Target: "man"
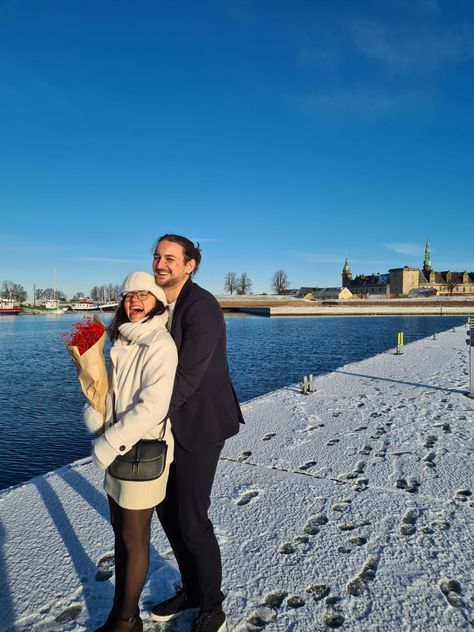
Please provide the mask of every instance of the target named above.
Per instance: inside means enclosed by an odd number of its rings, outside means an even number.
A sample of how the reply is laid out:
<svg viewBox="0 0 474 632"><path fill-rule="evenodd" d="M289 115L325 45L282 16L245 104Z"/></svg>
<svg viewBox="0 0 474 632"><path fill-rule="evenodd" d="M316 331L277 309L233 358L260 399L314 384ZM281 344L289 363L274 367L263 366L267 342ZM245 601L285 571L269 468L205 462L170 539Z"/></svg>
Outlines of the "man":
<svg viewBox="0 0 474 632"><path fill-rule="evenodd" d="M172 597L152 608L153 621L167 621L186 611L199 608L199 615L194 623L193 632L223 632L226 628L225 615L222 609L223 594L221 590L222 569L220 551L208 513L211 491L218 461L225 439L237 433L243 419L229 375L227 363L225 324L221 308L214 296L190 280L198 268L201 258L200 248L186 238L178 235L166 234L159 239L155 247L153 267L156 283L163 288L170 306L170 319L169 328L178 350L178 366L169 413L175 440L174 461L171 466L166 498L157 508L158 516L175 554L181 575L183 587Z"/></svg>

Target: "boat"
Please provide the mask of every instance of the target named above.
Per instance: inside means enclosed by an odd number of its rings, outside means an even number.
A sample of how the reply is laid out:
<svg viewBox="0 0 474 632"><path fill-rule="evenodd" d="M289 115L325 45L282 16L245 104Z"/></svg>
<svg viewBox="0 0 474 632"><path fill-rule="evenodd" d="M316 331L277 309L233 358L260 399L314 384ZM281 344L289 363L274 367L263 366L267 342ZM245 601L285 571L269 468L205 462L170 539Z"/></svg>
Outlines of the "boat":
<svg viewBox="0 0 474 632"><path fill-rule="evenodd" d="M92 301L85 299L83 300L77 301L69 304L68 309L75 312L80 311L97 311L101 308L98 304Z"/></svg>
<svg viewBox="0 0 474 632"><path fill-rule="evenodd" d="M0 315L18 315L21 311L21 307L15 306L13 301L9 299L0 298Z"/></svg>
<svg viewBox="0 0 474 632"><path fill-rule="evenodd" d="M37 305L36 303L31 304L29 303L21 303L21 311L26 314L62 314L67 311L68 307L67 305L61 306L59 301L56 297L56 274L54 266L53 269L53 299L47 299ZM35 296L35 285L33 291L33 296Z"/></svg>
<svg viewBox="0 0 474 632"><path fill-rule="evenodd" d="M21 311L26 314L62 314L68 310L67 306L61 306L58 300L54 299L50 300L46 300L38 305L25 304L21 304Z"/></svg>

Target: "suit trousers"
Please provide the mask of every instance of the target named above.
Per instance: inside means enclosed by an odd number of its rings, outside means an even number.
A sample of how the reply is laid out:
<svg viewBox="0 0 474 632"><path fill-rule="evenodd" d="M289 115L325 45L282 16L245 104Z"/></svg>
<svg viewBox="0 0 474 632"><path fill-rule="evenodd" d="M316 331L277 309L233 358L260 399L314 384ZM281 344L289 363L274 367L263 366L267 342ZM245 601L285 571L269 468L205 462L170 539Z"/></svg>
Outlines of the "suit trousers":
<svg viewBox="0 0 474 632"><path fill-rule="evenodd" d="M208 517L211 492L219 457L224 443L203 449L196 453L188 452L175 440L174 460L171 465L165 499L157 508L157 514L175 555L181 575L183 586L189 598L198 602L203 610L209 609L222 603L224 596L221 591L222 569L220 552L212 524Z"/></svg>

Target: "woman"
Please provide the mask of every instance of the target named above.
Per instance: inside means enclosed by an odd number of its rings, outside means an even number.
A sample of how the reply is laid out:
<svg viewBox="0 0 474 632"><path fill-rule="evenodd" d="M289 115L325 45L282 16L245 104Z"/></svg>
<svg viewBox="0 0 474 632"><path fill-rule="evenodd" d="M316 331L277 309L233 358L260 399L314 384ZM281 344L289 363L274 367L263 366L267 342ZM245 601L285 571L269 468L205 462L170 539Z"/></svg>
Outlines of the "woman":
<svg viewBox="0 0 474 632"><path fill-rule="evenodd" d="M165 421L172 392L177 363L176 347L166 328L168 313L166 297L162 289L156 285L152 275L144 272L134 272L127 277L123 286L122 299L115 316L108 329L109 336L114 343L110 353L112 367L106 421L104 434L93 442L93 459L105 471L118 455L123 454L141 439L165 439L168 446L165 470L158 479L145 482L119 480L106 472L104 486L108 496L111 520L115 538L115 590L113 606L105 624L95 632L141 632L143 627L138 608L139 598L145 582L149 561L150 525L154 508L164 499L170 464L173 458L173 439L169 420ZM86 424L91 431L97 431L105 422L88 406L85 416Z"/></svg>

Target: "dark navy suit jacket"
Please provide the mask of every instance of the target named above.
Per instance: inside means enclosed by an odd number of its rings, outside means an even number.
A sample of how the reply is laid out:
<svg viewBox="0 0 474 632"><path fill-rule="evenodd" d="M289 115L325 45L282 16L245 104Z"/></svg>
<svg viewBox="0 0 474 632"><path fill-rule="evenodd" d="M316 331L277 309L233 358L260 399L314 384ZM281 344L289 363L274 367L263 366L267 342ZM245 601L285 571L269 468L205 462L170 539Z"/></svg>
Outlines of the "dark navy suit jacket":
<svg viewBox="0 0 474 632"><path fill-rule="evenodd" d="M213 295L188 279L181 290L175 306L170 333L176 344L178 352L178 365L169 412L173 431L176 439L186 451L193 452L209 446L220 444L238 432L240 423L244 423L240 407L229 374L227 360L225 323L221 307Z"/></svg>

